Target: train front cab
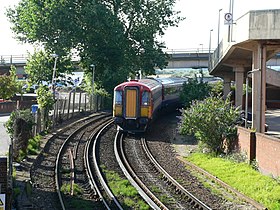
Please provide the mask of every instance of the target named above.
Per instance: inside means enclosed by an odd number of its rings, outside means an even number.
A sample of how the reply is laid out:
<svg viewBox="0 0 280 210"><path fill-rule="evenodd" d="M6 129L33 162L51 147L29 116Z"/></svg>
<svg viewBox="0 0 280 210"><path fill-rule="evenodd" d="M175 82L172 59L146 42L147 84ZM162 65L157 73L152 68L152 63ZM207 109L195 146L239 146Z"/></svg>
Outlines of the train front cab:
<svg viewBox="0 0 280 210"><path fill-rule="evenodd" d="M114 103L113 114L115 122L121 129L125 131L136 132L144 132L146 129L150 119L151 119L152 109L151 97L151 93L147 90L139 90L139 87L135 86L128 86L123 89L116 89L114 93Z"/></svg>

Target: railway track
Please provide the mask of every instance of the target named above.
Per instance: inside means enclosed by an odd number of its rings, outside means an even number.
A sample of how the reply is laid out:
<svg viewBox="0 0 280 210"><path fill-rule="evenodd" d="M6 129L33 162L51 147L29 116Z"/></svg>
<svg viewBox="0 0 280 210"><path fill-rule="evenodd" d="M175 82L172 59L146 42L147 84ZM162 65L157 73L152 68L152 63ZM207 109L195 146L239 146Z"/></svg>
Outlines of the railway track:
<svg viewBox="0 0 280 210"><path fill-rule="evenodd" d="M116 156L119 162L124 173L137 189L145 201L154 209L212 209L189 192L183 187L166 172L159 164L154 158L151 154L148 148L144 138L138 139L128 138L126 142L126 146L123 145L124 137L121 133L116 136L115 146L115 150ZM127 158L125 153L129 150L124 151L123 148L128 146L129 143L134 148L130 148L130 151L134 151L133 154L128 154L129 158Z"/></svg>
<svg viewBox="0 0 280 210"><path fill-rule="evenodd" d="M91 134L95 132L99 125L111 118L110 113L97 113L71 124L67 126L63 129L56 133L53 137L49 139L43 151L37 158L36 162L32 167L30 172L32 181L34 184L34 190L37 195L35 199L40 209L74 209L77 202L81 205L89 205L95 207L91 209L100 209L100 201L96 191L90 186L89 179L86 174L84 159L85 146ZM72 197L73 193L78 196ZM65 193L61 193L62 190Z"/></svg>
<svg viewBox="0 0 280 210"><path fill-rule="evenodd" d="M193 178L187 177L187 179L191 179L190 183L180 180L180 184L175 180L179 178L163 170L168 163L163 164L165 148L156 149L161 151L161 155L157 154L155 158L149 150L150 142L148 146L143 138L127 136L119 132L111 125L111 117L107 114L103 113L101 114L96 114L70 125L63 131L57 133L56 136L49 140L43 152L38 156L37 160L38 164L34 165L32 175L34 182L37 203L42 203L39 209L82 209L86 208L93 209L125 209L129 207L131 209L140 209L139 204L131 204L139 201L143 203L142 198L152 209L224 209L218 207L220 200L214 200L213 197L207 195L211 191L202 189ZM121 192L116 192L113 186L116 182L115 177L119 177L124 182L131 182L137 190L139 194L131 198ZM200 190L194 193L187 188L188 185L195 185L192 187ZM109 177L109 173L113 173L114 181ZM127 183L125 189L131 189ZM174 165L173 168L179 169L178 165ZM158 158L164 167L159 165ZM204 199L197 198L200 194ZM152 149L154 154L155 148Z"/></svg>

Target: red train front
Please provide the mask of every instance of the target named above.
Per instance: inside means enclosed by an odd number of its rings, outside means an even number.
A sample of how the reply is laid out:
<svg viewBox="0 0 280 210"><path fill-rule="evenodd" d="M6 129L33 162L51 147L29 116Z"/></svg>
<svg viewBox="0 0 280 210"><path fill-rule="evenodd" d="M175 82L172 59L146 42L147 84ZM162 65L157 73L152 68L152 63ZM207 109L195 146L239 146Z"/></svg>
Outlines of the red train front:
<svg viewBox="0 0 280 210"><path fill-rule="evenodd" d="M141 132L145 131L149 123L152 119L157 111L160 107L162 102L162 93L163 89L161 83L153 79L143 79L141 80L132 80L128 82L125 82L115 87L114 91L113 114L114 119L116 124L122 129L126 131L135 132Z"/></svg>
<svg viewBox="0 0 280 210"><path fill-rule="evenodd" d="M139 132L144 132L149 124L155 117L160 111L169 110L173 110L181 105L179 97L181 91L184 83L189 80L186 78L157 78L155 79L148 79L134 80L120 84L114 90L113 115L115 123L119 126L122 130L127 131L134 133Z"/></svg>

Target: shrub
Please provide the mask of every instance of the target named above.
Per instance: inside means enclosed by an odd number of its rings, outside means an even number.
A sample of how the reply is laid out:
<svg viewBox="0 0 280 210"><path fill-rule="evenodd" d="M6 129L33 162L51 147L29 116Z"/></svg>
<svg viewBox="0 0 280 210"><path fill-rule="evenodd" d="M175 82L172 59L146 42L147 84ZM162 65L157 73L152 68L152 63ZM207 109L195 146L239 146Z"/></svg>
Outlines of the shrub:
<svg viewBox="0 0 280 210"><path fill-rule="evenodd" d="M228 97L225 101L219 96L211 96L201 101L193 101L192 105L188 108L182 111L182 117L181 121L179 125L179 129L181 134L194 134L197 139L203 143L213 152L221 152L223 147L224 139L228 143L225 145L230 145L230 142L235 139L237 134L237 130L235 125L239 116L239 109L232 106Z"/></svg>
<svg viewBox="0 0 280 210"><path fill-rule="evenodd" d="M202 82L202 80L198 81L198 79L196 78L191 78L193 79L189 79L188 83L186 83L183 85L183 89L180 95L180 99L184 105L184 106L189 107L191 104L193 100L202 100L208 96L209 96L210 91L211 87L206 83Z"/></svg>
<svg viewBox="0 0 280 210"><path fill-rule="evenodd" d="M6 129L8 134L12 137L14 136L14 124L16 120L20 118L27 122L28 124L28 128L31 133L32 127L34 124L34 120L32 115L29 109L24 109L26 110L16 110L11 113L9 118L7 122L5 124Z"/></svg>

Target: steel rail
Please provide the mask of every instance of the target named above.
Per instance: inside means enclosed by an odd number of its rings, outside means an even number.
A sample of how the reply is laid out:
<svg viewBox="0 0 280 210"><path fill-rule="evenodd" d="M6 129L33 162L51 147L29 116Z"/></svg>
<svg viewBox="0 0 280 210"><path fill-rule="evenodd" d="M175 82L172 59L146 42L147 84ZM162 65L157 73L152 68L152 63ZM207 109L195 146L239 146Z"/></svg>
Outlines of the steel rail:
<svg viewBox="0 0 280 210"><path fill-rule="evenodd" d="M67 144L72 138L74 136L79 132L90 124L96 121L97 119L95 118L102 115L94 115L87 118L85 119L90 121L79 127L68 136L60 148L58 152L55 164L55 179L56 191L58 195L59 201L63 210L66 210L63 197L60 190L60 176L59 169L62 153L64 151L65 147ZM69 129L70 125L68 125L64 130ZM108 116L107 115L105 115L100 118L104 118ZM75 124L74 122L73 124Z"/></svg>
<svg viewBox="0 0 280 210"><path fill-rule="evenodd" d="M114 122L113 120L110 120L107 124L100 129L96 135L95 140L93 143L93 161L96 172L96 174L98 177L103 188L110 199L112 199L115 204L119 209L123 210L122 206L111 191L109 187L101 173L97 159L97 146L98 138L99 140L102 133L102 132ZM108 205L102 195L102 200L107 209L110 209L109 205ZM88 162L90 161L88 160L87 160ZM92 177L93 179L93 176Z"/></svg>
<svg viewBox="0 0 280 210"><path fill-rule="evenodd" d="M156 160L151 153L144 138L141 138L141 143L145 152L145 153L155 167L163 176L164 177L174 186L176 187L176 190L180 190L189 200L189 203L194 203L193 205L197 208L203 209L206 210L211 210L211 208L209 207L192 194L176 181L173 177L169 175L167 171L162 168L162 167Z"/></svg>
<svg viewBox="0 0 280 210"><path fill-rule="evenodd" d="M136 188L138 192L141 196L150 206L152 208L157 210L162 209L169 209L152 193L138 177L130 166L126 158L124 153L122 143L123 135L124 134L119 131L118 131L115 137L114 146L114 150L116 158L123 172L132 185ZM118 143L119 140L119 145Z"/></svg>

